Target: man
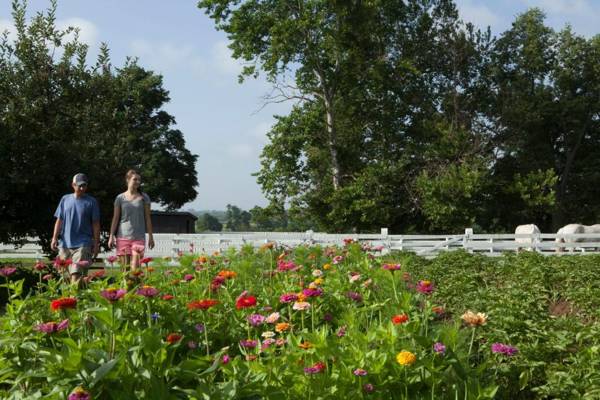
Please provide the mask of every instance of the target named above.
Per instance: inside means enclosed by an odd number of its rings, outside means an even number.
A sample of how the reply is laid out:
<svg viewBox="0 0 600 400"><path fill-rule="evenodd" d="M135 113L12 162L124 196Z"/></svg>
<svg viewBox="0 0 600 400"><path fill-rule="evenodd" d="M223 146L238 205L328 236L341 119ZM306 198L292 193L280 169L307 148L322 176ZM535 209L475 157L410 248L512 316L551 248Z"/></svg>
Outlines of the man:
<svg viewBox="0 0 600 400"><path fill-rule="evenodd" d="M63 196L54 215L56 219L51 244L53 251L60 247L59 256L63 260L68 259L72 260L69 270L72 283L79 283L81 277L87 275L87 270L93 259L98 255L99 249L100 223L100 212L98 203L94 197L86 194L88 179L85 174L79 173L73 177L72 183L73 193Z"/></svg>

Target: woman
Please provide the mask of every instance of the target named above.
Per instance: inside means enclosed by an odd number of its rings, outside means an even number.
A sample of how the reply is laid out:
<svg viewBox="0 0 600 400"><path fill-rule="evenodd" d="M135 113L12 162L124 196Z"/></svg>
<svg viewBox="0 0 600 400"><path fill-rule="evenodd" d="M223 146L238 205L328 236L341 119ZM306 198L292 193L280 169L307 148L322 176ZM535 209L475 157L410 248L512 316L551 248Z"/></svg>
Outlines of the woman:
<svg viewBox="0 0 600 400"><path fill-rule="evenodd" d="M120 262L122 266L130 264L132 270L136 270L139 265L145 249L145 235L148 234L148 248L153 249L154 243L150 211L150 198L144 193L140 192L141 176L136 170L129 170L126 175L127 190L123 193L117 195L114 204L114 211L111 226L109 241L109 248L117 247L117 254L120 258Z"/></svg>

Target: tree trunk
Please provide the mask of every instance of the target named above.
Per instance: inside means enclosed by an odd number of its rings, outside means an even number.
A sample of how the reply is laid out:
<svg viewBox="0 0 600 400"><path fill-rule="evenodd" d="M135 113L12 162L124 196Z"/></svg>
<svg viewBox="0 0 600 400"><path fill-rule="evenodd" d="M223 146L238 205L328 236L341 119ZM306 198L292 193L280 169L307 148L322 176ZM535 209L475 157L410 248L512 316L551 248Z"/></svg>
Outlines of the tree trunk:
<svg viewBox="0 0 600 400"><path fill-rule="evenodd" d="M326 93L323 97L325 106L326 118L327 142L331 159L331 164L332 182L334 190L338 190L340 186L341 174L338 157L337 146L337 136L335 127L333 107L330 96Z"/></svg>

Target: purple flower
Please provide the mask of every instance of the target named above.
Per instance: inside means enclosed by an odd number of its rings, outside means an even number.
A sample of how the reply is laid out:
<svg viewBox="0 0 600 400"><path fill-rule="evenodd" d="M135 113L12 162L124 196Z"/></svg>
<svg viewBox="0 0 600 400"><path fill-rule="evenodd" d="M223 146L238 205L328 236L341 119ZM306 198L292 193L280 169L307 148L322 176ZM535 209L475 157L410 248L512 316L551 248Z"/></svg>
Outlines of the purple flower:
<svg viewBox="0 0 600 400"><path fill-rule="evenodd" d="M264 315L256 314L250 314L252 315L248 315L247 318L248 322L254 327L256 327L262 325L265 321L266 317L262 316Z"/></svg>
<svg viewBox="0 0 600 400"><path fill-rule="evenodd" d="M363 391L366 393L372 393L374 390L374 386L372 384L368 383L367 383L363 385Z"/></svg>
<svg viewBox="0 0 600 400"><path fill-rule="evenodd" d="M137 290L136 294L146 297L155 297L159 293L158 289L155 288L150 286L142 286L141 288Z"/></svg>
<svg viewBox="0 0 600 400"><path fill-rule="evenodd" d="M68 400L91 400L91 395L87 391L80 387L76 387L71 393L68 397Z"/></svg>
<svg viewBox="0 0 600 400"><path fill-rule="evenodd" d="M358 368L354 370L353 373L356 376L363 376L367 375L367 371L363 369L359 368Z"/></svg>
<svg viewBox="0 0 600 400"><path fill-rule="evenodd" d="M362 296L360 293L351 291L347 293L347 297L358 303L361 303L363 300Z"/></svg>
<svg viewBox="0 0 600 400"><path fill-rule="evenodd" d="M111 302L114 302L122 298L128 292L124 289L118 289L110 288L108 289L102 290L100 293L102 297L103 297Z"/></svg>
<svg viewBox="0 0 600 400"><path fill-rule="evenodd" d="M437 342L433 345L433 349L437 354L444 355L446 351L446 347L443 343L439 342Z"/></svg>
<svg viewBox="0 0 600 400"><path fill-rule="evenodd" d="M506 355L507 356L512 356L518 353L518 349L512 346L506 344L500 343L493 343L491 346L491 350L493 353Z"/></svg>
<svg viewBox="0 0 600 400"><path fill-rule="evenodd" d="M202 324L197 324L196 323L195 328L198 333L203 333L205 329L205 326Z"/></svg>
<svg viewBox="0 0 600 400"><path fill-rule="evenodd" d="M246 339L244 340L240 340L239 345L240 343L240 346L245 348L249 348L253 349L254 348L258 345L258 340Z"/></svg>
<svg viewBox="0 0 600 400"><path fill-rule="evenodd" d="M194 275L192 274L187 274L184 276L184 280L189 282L190 281L194 279Z"/></svg>
<svg viewBox="0 0 600 400"><path fill-rule="evenodd" d="M307 297L317 297L319 296L324 292L320 289L316 288L316 289L309 288L302 290L303 295Z"/></svg>
<svg viewBox="0 0 600 400"><path fill-rule="evenodd" d="M153 322L155 322L160 318L160 314L156 312L152 314L151 313L151 318Z"/></svg>
<svg viewBox="0 0 600 400"><path fill-rule="evenodd" d="M66 319L59 323L53 322L41 323L34 327L34 330L48 334L55 333L63 330L69 327L69 321L70 320Z"/></svg>
<svg viewBox="0 0 600 400"><path fill-rule="evenodd" d="M8 266L1 268L0 269L0 275L5 277L6 278L16 272L17 268Z"/></svg>
<svg viewBox="0 0 600 400"><path fill-rule="evenodd" d="M287 293L280 296L280 302L283 303L290 303L295 301L299 298L298 297L296 294L292 293Z"/></svg>
<svg viewBox="0 0 600 400"><path fill-rule="evenodd" d="M330 312L324 314L323 319L324 321L329 322L333 320L333 316Z"/></svg>

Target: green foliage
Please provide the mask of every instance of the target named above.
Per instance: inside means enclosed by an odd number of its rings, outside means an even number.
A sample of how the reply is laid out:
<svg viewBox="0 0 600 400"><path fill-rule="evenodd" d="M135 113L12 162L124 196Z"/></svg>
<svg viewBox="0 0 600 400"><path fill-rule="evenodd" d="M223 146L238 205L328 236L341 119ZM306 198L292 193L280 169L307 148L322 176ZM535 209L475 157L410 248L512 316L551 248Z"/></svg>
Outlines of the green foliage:
<svg viewBox="0 0 600 400"><path fill-rule="evenodd" d="M75 39L67 40L66 34L73 30L59 31L55 25L56 2L45 12L37 14L27 21L25 2L14 0L13 17L17 37L12 43L5 34L0 40L0 161L4 172L0 176L0 242L14 242L27 236L40 238L45 248L49 247L54 211L61 196L71 191L70 180L76 172L86 172L90 179L90 193L100 201L104 228L109 227L114 196L125 189L124 173L130 168L137 168L144 177L144 189L155 202L169 208L176 208L195 198L197 182L195 167L196 157L186 149L182 133L172 127L175 119L161 108L169 101L168 92L163 88L162 77L140 67L135 60L128 60L120 69L111 66L107 44L103 44L95 65L86 65L87 46Z"/></svg>
<svg viewBox="0 0 600 400"><path fill-rule="evenodd" d="M204 213L197 221L196 226L196 232L200 232L211 231L218 232L222 230L223 226L217 218L208 213Z"/></svg>
<svg viewBox="0 0 600 400"><path fill-rule="evenodd" d="M226 215L226 229L232 231L250 231L250 226L251 214L247 211L241 209L235 205L227 204Z"/></svg>

